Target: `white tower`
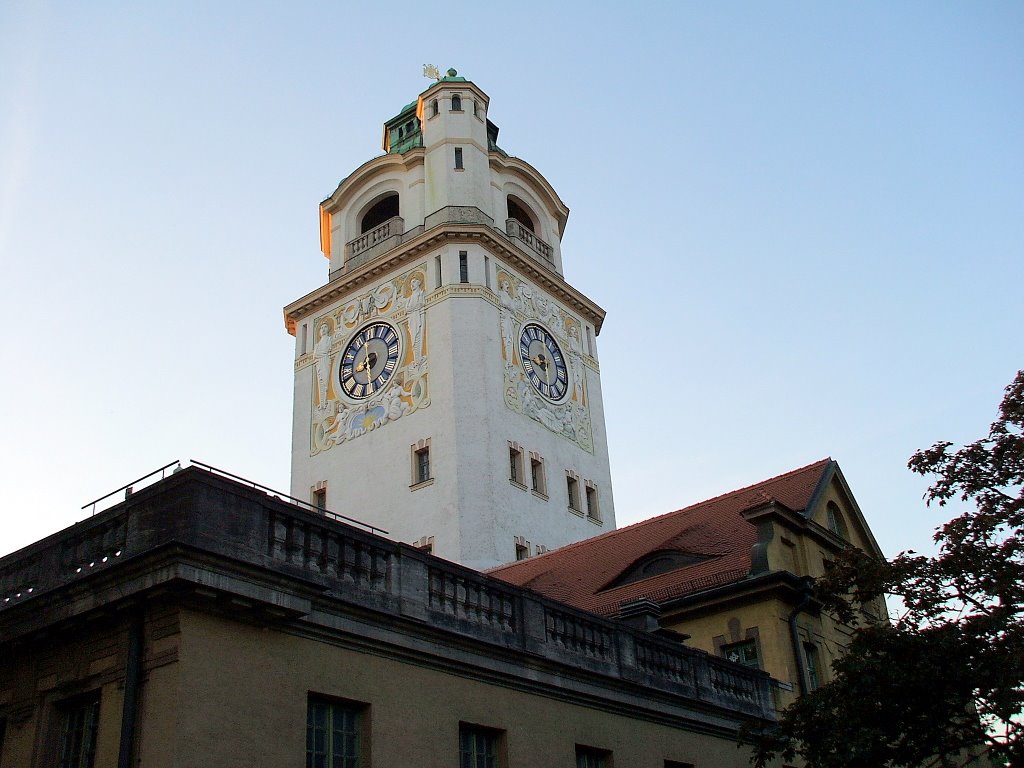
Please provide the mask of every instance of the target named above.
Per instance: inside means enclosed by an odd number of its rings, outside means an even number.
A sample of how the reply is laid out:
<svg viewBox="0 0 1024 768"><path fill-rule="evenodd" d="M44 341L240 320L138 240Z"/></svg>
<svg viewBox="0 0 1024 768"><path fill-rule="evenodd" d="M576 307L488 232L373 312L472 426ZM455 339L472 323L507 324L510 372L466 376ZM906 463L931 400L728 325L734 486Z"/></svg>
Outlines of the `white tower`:
<svg viewBox="0 0 1024 768"><path fill-rule="evenodd" d="M549 183L530 165L497 147L498 129L487 118L488 96L451 70L384 125L384 154L361 165L320 205L321 243L330 263L328 283L284 308L286 327L296 338L291 494L387 530L393 539L431 547L433 553L479 570L581 540L614 528L614 510L595 340L604 316L603 310L563 280L560 240L569 212Z"/></svg>

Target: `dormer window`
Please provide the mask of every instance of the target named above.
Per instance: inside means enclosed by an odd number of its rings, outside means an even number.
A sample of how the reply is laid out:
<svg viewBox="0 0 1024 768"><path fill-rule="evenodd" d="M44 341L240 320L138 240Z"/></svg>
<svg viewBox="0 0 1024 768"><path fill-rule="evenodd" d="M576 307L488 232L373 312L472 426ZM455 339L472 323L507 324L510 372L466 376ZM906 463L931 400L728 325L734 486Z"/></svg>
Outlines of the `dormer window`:
<svg viewBox="0 0 1024 768"><path fill-rule="evenodd" d="M360 225L360 235L374 229L390 219L399 216L399 195L395 193L391 193L374 203L363 216Z"/></svg>
<svg viewBox="0 0 1024 768"><path fill-rule="evenodd" d="M507 206L508 218L514 219L532 233L536 232L534 221L532 216L525 205L512 196L508 196L507 201Z"/></svg>
<svg viewBox="0 0 1024 768"><path fill-rule="evenodd" d="M458 94L453 94L451 98L451 111L462 111L462 105L461 96Z"/></svg>

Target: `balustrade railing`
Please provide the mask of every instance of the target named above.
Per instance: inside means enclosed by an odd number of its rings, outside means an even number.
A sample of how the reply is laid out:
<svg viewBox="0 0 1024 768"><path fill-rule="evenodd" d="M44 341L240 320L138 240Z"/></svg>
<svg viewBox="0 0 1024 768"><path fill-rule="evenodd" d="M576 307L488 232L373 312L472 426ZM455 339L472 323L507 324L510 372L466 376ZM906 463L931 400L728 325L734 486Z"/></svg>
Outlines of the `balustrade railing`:
<svg viewBox="0 0 1024 768"><path fill-rule="evenodd" d="M374 246L391 238L403 235L403 220L399 217L393 217L349 242L346 246L347 258L351 259L368 250Z"/></svg>
<svg viewBox="0 0 1024 768"><path fill-rule="evenodd" d="M512 218L506 219L506 233L511 237L521 240L525 244L534 252L543 258L548 264L553 264L553 247L540 238L526 227L519 220Z"/></svg>

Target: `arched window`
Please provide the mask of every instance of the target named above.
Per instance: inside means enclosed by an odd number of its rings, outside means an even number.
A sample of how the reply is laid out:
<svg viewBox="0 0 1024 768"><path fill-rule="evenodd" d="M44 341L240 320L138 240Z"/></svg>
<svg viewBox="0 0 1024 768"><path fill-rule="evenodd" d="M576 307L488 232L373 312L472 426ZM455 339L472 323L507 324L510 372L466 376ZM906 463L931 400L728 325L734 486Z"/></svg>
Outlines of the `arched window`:
<svg viewBox="0 0 1024 768"><path fill-rule="evenodd" d="M379 200L366 212L362 218L360 226L360 234L365 233L375 228L390 219L399 215L399 194L392 193Z"/></svg>
<svg viewBox="0 0 1024 768"><path fill-rule="evenodd" d="M438 103L437 99L433 99L430 103L431 117L437 116L438 112Z"/></svg>
<svg viewBox="0 0 1024 768"><path fill-rule="evenodd" d="M828 526L831 531L845 540L849 539L847 526L842 514L837 505L833 502L829 502L826 509Z"/></svg>
<svg viewBox="0 0 1024 768"><path fill-rule="evenodd" d="M458 94L453 94L451 100L451 107L452 111L461 111L462 107L461 96Z"/></svg>
<svg viewBox="0 0 1024 768"><path fill-rule="evenodd" d="M532 233L536 233L534 221L526 206L518 201L513 196L508 196L507 203L508 218L514 219L518 221L527 229Z"/></svg>

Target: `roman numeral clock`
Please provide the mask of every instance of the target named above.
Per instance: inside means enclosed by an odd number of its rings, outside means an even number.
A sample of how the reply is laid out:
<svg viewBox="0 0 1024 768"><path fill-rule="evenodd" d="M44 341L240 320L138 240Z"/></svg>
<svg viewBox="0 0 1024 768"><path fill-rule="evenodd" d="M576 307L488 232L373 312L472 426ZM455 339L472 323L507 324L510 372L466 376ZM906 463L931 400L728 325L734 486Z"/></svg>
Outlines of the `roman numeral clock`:
<svg viewBox="0 0 1024 768"><path fill-rule="evenodd" d="M587 538L615 527L596 345L604 310L564 280L560 245L569 210L539 171L497 146L498 129L487 117L489 99L481 89L451 70L384 124L384 152L350 172L320 207L320 241L329 263L327 282L285 308L285 325L295 338L291 495L387 531L395 540L430 548L434 554L481 569Z"/></svg>

